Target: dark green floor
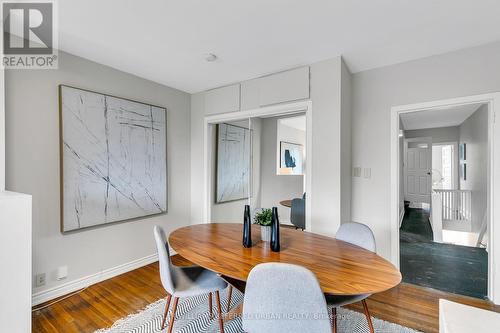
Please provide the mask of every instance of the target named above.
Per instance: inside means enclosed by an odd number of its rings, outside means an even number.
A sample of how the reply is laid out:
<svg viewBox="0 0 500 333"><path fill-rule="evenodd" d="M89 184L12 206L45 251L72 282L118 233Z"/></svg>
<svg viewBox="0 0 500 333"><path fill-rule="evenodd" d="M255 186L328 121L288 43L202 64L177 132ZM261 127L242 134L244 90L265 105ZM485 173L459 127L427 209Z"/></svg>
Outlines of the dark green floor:
<svg viewBox="0 0 500 333"><path fill-rule="evenodd" d="M433 236L431 226L429 222L429 213L422 209L410 208L403 220L400 230L400 266L404 282L432 288L458 294L485 299L487 294L487 280L488 266L487 252L482 248L478 248L438 243L432 242Z"/></svg>

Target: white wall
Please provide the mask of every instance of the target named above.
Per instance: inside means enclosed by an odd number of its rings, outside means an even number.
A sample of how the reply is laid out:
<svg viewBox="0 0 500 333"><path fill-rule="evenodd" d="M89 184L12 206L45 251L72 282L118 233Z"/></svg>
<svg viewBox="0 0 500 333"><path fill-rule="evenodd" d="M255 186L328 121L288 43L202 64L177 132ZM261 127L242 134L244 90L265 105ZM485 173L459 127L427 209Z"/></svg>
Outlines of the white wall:
<svg viewBox="0 0 500 333"><path fill-rule="evenodd" d="M310 67L310 98L312 102L312 147L313 153L311 174L312 178L311 213L311 231L332 236L336 233L341 221L350 221L349 208L342 211L341 206L350 207L350 183L351 175L349 157L350 149L340 150L343 145L350 146L350 127L347 125L350 119L350 98L348 92L342 93L342 81L350 79L350 74L347 68L342 69L343 64L341 56L313 64ZM203 140L205 109L205 91L191 95L191 190L191 223L199 223L203 221L204 194L203 160L204 144ZM258 81L250 80L242 83L241 97L249 95L247 88L252 88ZM257 96L250 102L240 103L249 108L259 106ZM343 85L346 89L352 85L347 83ZM347 177L348 181L341 182L343 177ZM341 97L346 98L343 105ZM343 157L347 160L342 163Z"/></svg>
<svg viewBox="0 0 500 333"><path fill-rule="evenodd" d="M4 75L5 73L3 69L0 69L0 191L5 190L5 92Z"/></svg>
<svg viewBox="0 0 500 333"><path fill-rule="evenodd" d="M459 126L452 126L450 127L445 127L424 129L408 130L404 131L405 138L432 137L432 143L439 143L458 142L459 138Z"/></svg>
<svg viewBox="0 0 500 333"><path fill-rule="evenodd" d="M31 197L27 195L5 191L0 191L0 261L2 269L0 276L0 332L31 332L31 259L32 255L31 248Z"/></svg>
<svg viewBox="0 0 500 333"><path fill-rule="evenodd" d="M31 298L32 243L31 230L32 226L31 215L31 199L29 195L5 191L5 107L4 84L4 71L0 69L0 232L0 262L2 266L2 274L0 274L0 293L2 297L0 301L0 332L31 332Z"/></svg>
<svg viewBox="0 0 500 333"><path fill-rule="evenodd" d="M190 169L191 181L190 186L191 190L190 205L190 223L193 224L203 223L204 192L204 176L203 171L204 167L203 163L204 159L204 123L205 111L204 107L205 103L205 92L201 92L191 95L190 130L190 153L191 157L190 162Z"/></svg>
<svg viewBox="0 0 500 333"><path fill-rule="evenodd" d="M487 205L487 173L488 147L488 109L487 105L483 105L460 125L460 144L466 143L466 180L460 179L460 189L468 190L472 190L472 232L479 232L484 214L485 214Z"/></svg>
<svg viewBox="0 0 500 333"><path fill-rule="evenodd" d="M399 166L400 164L399 173L399 179L403 180L404 178L404 159L405 161L404 152L404 141L406 137L405 138L404 130L403 132L403 136L399 138ZM404 202L405 192L404 183L402 180L400 184L399 195L400 200L399 207L399 214L400 220L402 216L404 211ZM401 118L399 120L399 128L401 129L403 128L403 124ZM402 222L401 220L400 223Z"/></svg>
<svg viewBox="0 0 500 333"><path fill-rule="evenodd" d="M341 123L340 127L341 135L341 140L340 144L341 148L341 171L340 175L341 179L341 223L347 222L351 221L352 171L352 150L351 135L352 119L351 115L352 103L352 76L343 60L341 62Z"/></svg>
<svg viewBox="0 0 500 333"><path fill-rule="evenodd" d="M312 226L311 231L333 237L341 223L350 219L346 216L342 216L342 203L344 198L348 201L348 189L343 188L342 177L351 177L351 171L344 169L341 161L343 160L341 148L342 144L350 144L342 141L342 133L345 131L349 132L350 128L342 128L342 121L341 117L342 109L341 99L342 83L342 61L341 57L311 64L311 98L313 107L312 132L313 140L312 147L313 158L311 174L312 178L312 187L311 218ZM344 150L345 158L348 158L347 151ZM347 114L350 110L345 109Z"/></svg>
<svg viewBox="0 0 500 333"><path fill-rule="evenodd" d="M393 106L500 91L500 52L500 42L478 47L395 65L354 74L352 78L353 99L352 120L352 160L354 165L372 167L372 177L368 180L360 178L353 181L352 206L352 219L369 225L375 231L378 247L378 252L388 259L390 258L391 233L390 208L390 110Z"/></svg>
<svg viewBox="0 0 500 333"><path fill-rule="evenodd" d="M152 231L154 224L160 224L168 232L189 222L190 180L189 164L190 154L190 95L75 56L59 52L59 70L6 70L6 102L7 146L6 185L9 190L31 194L33 198L33 274L45 272L47 276L47 285L41 288L34 288L34 292L40 292L119 265L152 255L156 253ZM59 145L58 84L65 84L167 107L168 183L168 214L64 235L60 234L59 195ZM67 280L55 281L54 272L60 265L69 265L69 274Z"/></svg>
<svg viewBox="0 0 500 333"><path fill-rule="evenodd" d="M262 168L261 177L261 188L262 198L261 203L263 208L269 208L277 206L281 223L290 223L290 208L284 207L279 204L280 201L290 199L302 197L304 190L304 176L300 175L277 175L277 163L279 163L279 141L285 141L300 144L305 148L305 132L285 125L279 125L280 129L278 130L278 118L268 118L262 119L262 155L261 164ZM280 137L278 139L278 132Z"/></svg>

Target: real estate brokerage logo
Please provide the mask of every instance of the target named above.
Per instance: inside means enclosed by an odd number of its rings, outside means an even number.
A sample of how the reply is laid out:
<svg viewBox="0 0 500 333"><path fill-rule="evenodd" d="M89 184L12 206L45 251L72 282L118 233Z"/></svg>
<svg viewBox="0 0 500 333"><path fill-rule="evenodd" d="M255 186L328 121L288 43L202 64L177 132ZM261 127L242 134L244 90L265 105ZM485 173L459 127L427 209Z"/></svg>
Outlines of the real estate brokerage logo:
<svg viewBox="0 0 500 333"><path fill-rule="evenodd" d="M55 26L55 19L54 10L55 4L53 1L33 2L15 2L3 1L2 6L3 28L3 54L2 65L4 68L25 69L57 69L57 38Z"/></svg>

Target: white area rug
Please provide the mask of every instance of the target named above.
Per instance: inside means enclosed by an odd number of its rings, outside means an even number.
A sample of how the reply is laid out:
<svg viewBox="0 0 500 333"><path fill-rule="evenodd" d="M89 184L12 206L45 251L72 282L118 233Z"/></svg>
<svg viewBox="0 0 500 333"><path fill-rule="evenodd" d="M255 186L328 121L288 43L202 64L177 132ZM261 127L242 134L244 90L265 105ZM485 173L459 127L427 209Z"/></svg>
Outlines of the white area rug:
<svg viewBox="0 0 500 333"><path fill-rule="evenodd" d="M208 302L208 294L203 296L193 297L179 300L174 327L174 332L179 333L184 333L219 332L218 322L215 316L217 312L214 297L213 319L209 319ZM96 333L154 333L161 332L160 327L165 303L165 299L161 299L139 312L117 321L111 328L96 331ZM360 313L346 309L342 308L337 310L338 318L338 333L369 333L367 323L364 315ZM374 328L377 333L417 333L418 331L395 324L384 321L376 318L372 318ZM241 318L238 317L232 320L224 322L224 328L226 333L242 333ZM243 301L243 295L236 290L233 291L231 306L234 307ZM223 311L227 308L227 289L221 292L221 303Z"/></svg>

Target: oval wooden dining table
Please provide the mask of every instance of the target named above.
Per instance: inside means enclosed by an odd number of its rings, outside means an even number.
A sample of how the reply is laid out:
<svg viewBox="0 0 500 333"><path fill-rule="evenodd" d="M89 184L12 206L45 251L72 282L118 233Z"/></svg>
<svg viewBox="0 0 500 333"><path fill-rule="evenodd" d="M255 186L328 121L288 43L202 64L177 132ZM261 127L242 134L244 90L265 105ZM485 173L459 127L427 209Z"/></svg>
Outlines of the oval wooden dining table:
<svg viewBox="0 0 500 333"><path fill-rule="evenodd" d="M272 252L269 243L260 240L260 226L252 225L252 236L253 246L249 248L242 247L242 224L228 223L195 224L172 231L169 237L170 246L181 256L200 266L217 273L231 281L246 281L250 271L258 264L268 262L280 262L301 265L312 271L316 276L324 293L334 295L349 295L372 294L382 292L394 287L401 282L401 274L391 263L376 254L355 245L329 237L307 232L284 228L280 228L281 246L281 252Z"/></svg>

